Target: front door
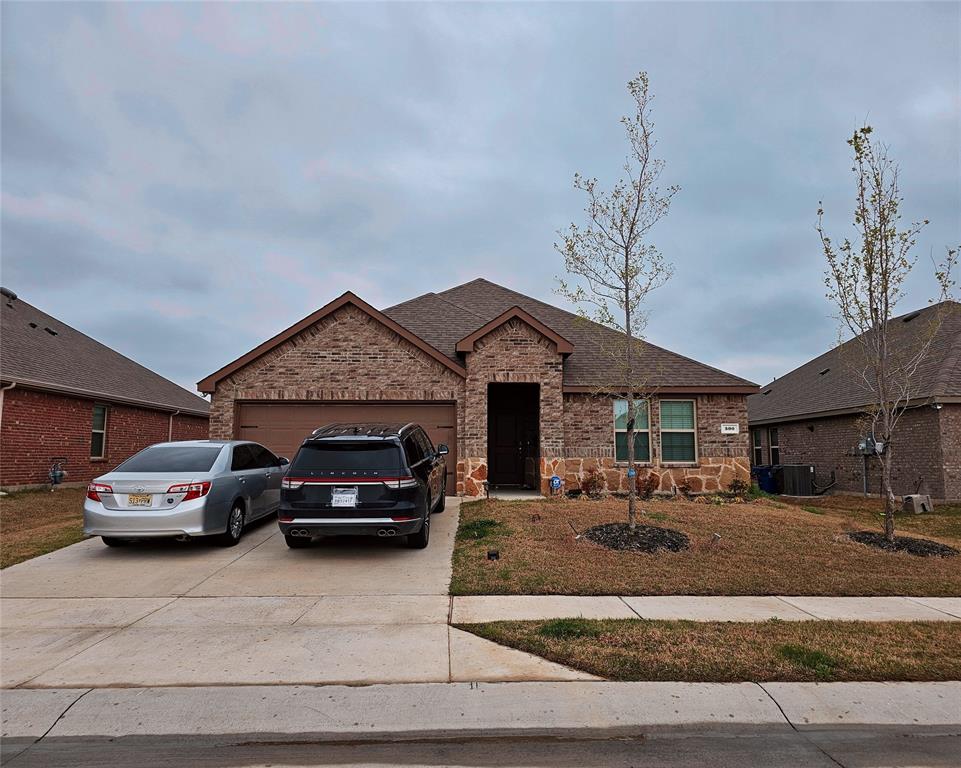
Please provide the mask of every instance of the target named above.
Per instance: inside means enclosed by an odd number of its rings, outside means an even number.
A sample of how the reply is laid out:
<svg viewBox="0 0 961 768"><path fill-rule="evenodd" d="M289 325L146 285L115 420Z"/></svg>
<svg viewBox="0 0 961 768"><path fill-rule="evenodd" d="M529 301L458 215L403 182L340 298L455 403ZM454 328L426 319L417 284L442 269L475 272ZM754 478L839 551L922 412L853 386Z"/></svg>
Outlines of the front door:
<svg viewBox="0 0 961 768"><path fill-rule="evenodd" d="M489 385L488 396L488 475L491 486L537 487L540 482L537 475L538 441L539 389L538 384L508 384L494 383Z"/></svg>

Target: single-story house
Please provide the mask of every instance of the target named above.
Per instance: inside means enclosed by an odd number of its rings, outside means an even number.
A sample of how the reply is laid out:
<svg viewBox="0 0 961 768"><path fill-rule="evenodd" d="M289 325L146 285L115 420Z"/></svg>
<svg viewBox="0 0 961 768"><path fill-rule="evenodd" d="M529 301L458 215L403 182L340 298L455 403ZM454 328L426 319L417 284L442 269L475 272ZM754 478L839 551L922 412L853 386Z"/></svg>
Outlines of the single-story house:
<svg viewBox="0 0 961 768"><path fill-rule="evenodd" d="M880 462L872 456L866 461L858 445L867 435L864 415L869 399L865 385L851 366L858 356L857 339L852 339L768 384L748 399L751 434L752 464L806 464L815 466L815 482L820 488L831 484L832 472L838 491L863 492L866 478L869 493L881 494ZM893 490L897 494L923 493L938 499L961 500L961 303L945 302L891 319L893 349L914 350L930 336L934 314L941 313L942 321L926 356L915 375L912 396L891 445L893 452Z"/></svg>
<svg viewBox="0 0 961 768"><path fill-rule="evenodd" d="M0 340L0 486L11 489L47 484L52 465L58 461L67 472L66 483L87 482L148 445L171 439L205 439L208 433L208 404L205 400L69 326L6 291L0 298L2 333Z"/></svg>
<svg viewBox="0 0 961 768"><path fill-rule="evenodd" d="M605 355L615 331L482 278L436 293L429 293L381 311L348 292L199 382L198 390L212 395L210 437L253 439L290 458L314 428L333 421L419 421L435 442L449 445L448 491L470 496L482 495L485 484L547 490L552 476L562 478L567 488L578 487L590 474L611 491L627 488L624 402L610 386L611 359ZM660 490L670 491L685 482L692 491L715 490L749 473L746 396L758 389L753 383L650 344L638 341L637 349L655 393L635 441L645 474L658 473Z"/></svg>

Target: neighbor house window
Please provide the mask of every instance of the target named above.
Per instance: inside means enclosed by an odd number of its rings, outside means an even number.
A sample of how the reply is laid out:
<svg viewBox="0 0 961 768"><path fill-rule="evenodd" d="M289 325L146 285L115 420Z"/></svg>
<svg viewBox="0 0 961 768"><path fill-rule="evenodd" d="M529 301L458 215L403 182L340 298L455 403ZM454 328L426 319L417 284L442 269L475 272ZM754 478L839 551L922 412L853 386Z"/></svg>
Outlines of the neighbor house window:
<svg viewBox="0 0 961 768"><path fill-rule="evenodd" d="M760 429L752 430L754 466L758 466L763 464L763 449L761 433Z"/></svg>
<svg viewBox="0 0 961 768"><path fill-rule="evenodd" d="M772 465L780 464L779 440L778 429L776 428L769 428L768 432L770 456L770 461Z"/></svg>
<svg viewBox="0 0 961 768"><path fill-rule="evenodd" d="M696 450L695 405L693 400L661 400L660 407L661 461L668 463L696 463Z"/></svg>
<svg viewBox="0 0 961 768"><path fill-rule="evenodd" d="M637 416L635 425L634 440L634 448L635 460L641 462L650 462L650 454L649 409L647 401L643 401L636 405ZM628 461L628 438L627 434L628 422L628 400L619 399L614 401L615 451L615 460L624 462Z"/></svg>
<svg viewBox="0 0 961 768"><path fill-rule="evenodd" d="M107 417L107 406L101 405L95 405L93 409L90 455L91 458L104 458L105 452Z"/></svg>

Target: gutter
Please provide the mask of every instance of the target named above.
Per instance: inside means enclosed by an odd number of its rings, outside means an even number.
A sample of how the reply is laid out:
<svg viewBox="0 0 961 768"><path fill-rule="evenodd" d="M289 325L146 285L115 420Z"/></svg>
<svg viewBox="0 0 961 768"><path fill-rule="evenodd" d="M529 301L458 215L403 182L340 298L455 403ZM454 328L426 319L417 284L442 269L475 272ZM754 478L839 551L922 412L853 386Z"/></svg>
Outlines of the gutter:
<svg viewBox="0 0 961 768"><path fill-rule="evenodd" d="M789 415L768 417L761 419L752 419L749 414L749 427L773 425L792 422L805 421L849 415L859 415L865 413L870 407L870 403L861 405L831 410ZM905 410L928 406L951 404L961 404L961 397L957 396L942 397L938 396L912 398L904 405Z"/></svg>
<svg viewBox="0 0 961 768"><path fill-rule="evenodd" d="M118 395L71 387L65 387L29 380L20 379L17 383L20 387L28 389L76 396L92 400L98 400L103 402L137 406L164 412L177 411L181 413L209 418L209 410L191 409L178 408L172 405L131 398L126 398Z"/></svg>

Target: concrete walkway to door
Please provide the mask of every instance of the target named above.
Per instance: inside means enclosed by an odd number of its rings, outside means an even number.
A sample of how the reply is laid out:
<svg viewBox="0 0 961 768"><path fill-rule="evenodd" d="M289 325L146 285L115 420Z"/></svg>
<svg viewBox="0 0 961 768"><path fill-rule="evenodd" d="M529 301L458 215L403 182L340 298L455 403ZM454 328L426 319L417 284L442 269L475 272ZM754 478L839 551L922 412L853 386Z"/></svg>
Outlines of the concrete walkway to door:
<svg viewBox="0 0 961 768"><path fill-rule="evenodd" d="M305 550L288 550L273 520L247 531L239 546L224 550L199 542L137 545L119 549L107 548L98 540L87 541L3 570L1 587L3 687L90 687L194 685L363 683L592 679L586 675L521 652L502 647L448 626L451 602L447 594L459 501L449 498L446 511L432 518L432 539L427 550L406 549L402 542L372 538L322 541Z"/></svg>

